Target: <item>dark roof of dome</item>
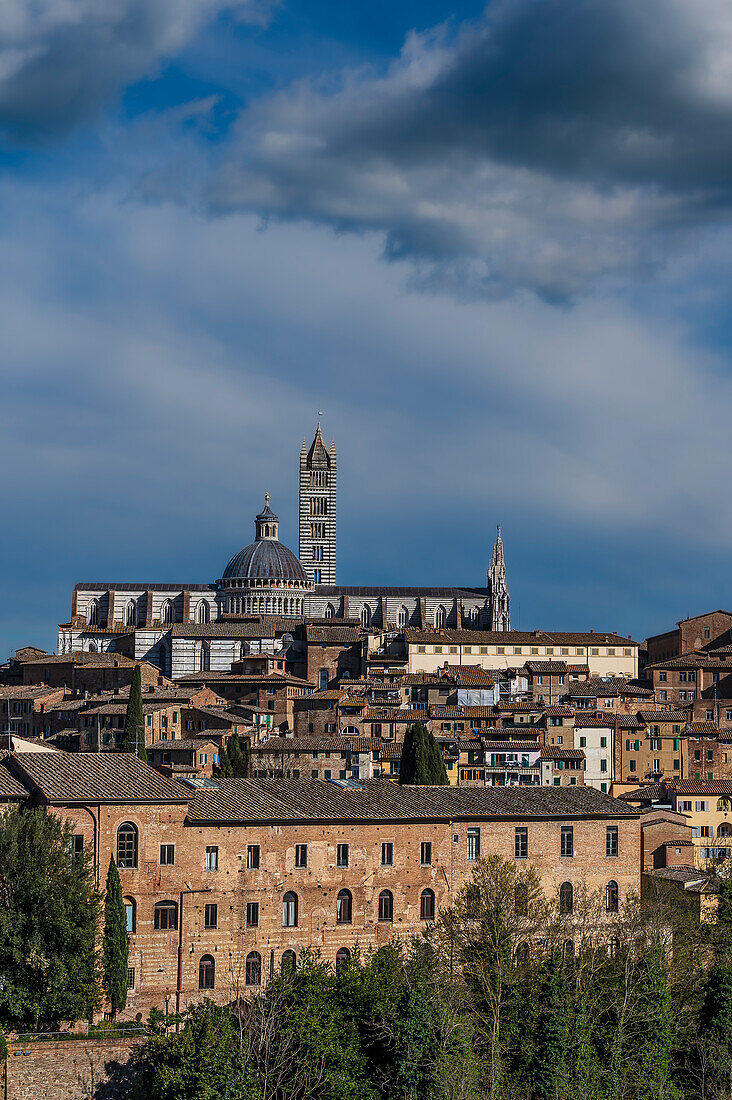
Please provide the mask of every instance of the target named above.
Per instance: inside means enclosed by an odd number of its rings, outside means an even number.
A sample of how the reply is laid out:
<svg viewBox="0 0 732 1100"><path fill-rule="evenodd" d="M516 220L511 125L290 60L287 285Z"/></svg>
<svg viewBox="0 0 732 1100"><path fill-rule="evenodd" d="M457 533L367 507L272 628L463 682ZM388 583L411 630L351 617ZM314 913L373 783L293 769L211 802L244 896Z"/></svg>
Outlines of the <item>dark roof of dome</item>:
<svg viewBox="0 0 732 1100"><path fill-rule="evenodd" d="M280 542L273 539L261 539L251 544L240 551L231 559L223 573L222 580L238 579L279 580L308 583L306 574L298 558L290 549Z"/></svg>

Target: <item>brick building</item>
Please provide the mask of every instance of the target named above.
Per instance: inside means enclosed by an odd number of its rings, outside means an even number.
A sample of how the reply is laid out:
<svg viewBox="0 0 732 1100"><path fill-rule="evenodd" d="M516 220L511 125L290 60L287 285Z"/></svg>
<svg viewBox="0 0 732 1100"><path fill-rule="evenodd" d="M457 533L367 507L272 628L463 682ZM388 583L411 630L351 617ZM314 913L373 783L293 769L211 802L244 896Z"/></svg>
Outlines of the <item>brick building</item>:
<svg viewBox="0 0 732 1100"><path fill-rule="evenodd" d="M605 892L610 883L621 904L630 891L639 890L640 836L637 810L588 788L414 788L377 780L365 781L354 789L312 780L227 780L218 787L190 791L129 755L49 753L13 755L2 767L28 790L30 802L47 805L70 821L92 857L99 881L103 881L111 855L117 859L128 915L130 938L128 1014L145 1013L154 1005L176 1009L207 995L225 1002L256 987L287 960L286 951L297 957L307 948L317 948L331 963L353 951L415 934L467 883L476 858L494 853L506 859L526 859L538 869L546 895L558 904L560 886L565 900L584 887Z"/></svg>

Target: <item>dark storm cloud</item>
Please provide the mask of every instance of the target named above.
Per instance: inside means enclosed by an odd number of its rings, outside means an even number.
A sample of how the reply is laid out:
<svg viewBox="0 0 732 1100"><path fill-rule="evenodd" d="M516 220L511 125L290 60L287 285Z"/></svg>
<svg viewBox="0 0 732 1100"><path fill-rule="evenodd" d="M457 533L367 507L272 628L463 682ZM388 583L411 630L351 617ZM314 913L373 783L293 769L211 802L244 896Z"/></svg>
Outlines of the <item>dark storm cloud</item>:
<svg viewBox="0 0 732 1100"><path fill-rule="evenodd" d="M601 276L641 271L674 243L675 234L727 219L732 191L732 7L719 0L509 0L489 6L483 20L451 34L445 29L409 38L402 54L386 75L345 73L337 88L302 84L249 110L241 119L238 147L215 181L214 204L222 209L240 207L274 215L323 221L342 229L385 231L389 258L412 257L423 265L422 277L449 279L491 294L526 285L549 297L571 294Z"/></svg>
<svg viewBox="0 0 732 1100"><path fill-rule="evenodd" d="M17 142L68 132L75 124L93 117L102 105L126 85L154 71L159 61L180 51L205 22L227 8L258 20L264 9L256 0L8 0L0 6L0 133Z"/></svg>

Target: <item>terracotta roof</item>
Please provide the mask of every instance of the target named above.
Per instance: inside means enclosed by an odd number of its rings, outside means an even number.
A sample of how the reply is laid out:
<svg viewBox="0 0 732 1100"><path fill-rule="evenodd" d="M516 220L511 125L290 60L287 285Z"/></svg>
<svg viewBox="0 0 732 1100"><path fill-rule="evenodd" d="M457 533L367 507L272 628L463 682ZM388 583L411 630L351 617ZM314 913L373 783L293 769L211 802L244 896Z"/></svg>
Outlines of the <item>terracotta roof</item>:
<svg viewBox="0 0 732 1100"><path fill-rule="evenodd" d="M7 766L8 754L4 753L5 758L0 767L0 801L19 801L27 798L29 792L9 771Z"/></svg>
<svg viewBox="0 0 732 1100"><path fill-rule="evenodd" d="M539 740L530 741L509 739L505 741L489 740L482 739L481 744L486 751L516 753L516 752L537 751L541 746Z"/></svg>
<svg viewBox="0 0 732 1100"><path fill-rule="evenodd" d="M667 796L667 790L663 783L657 783L637 787L631 791L627 791L619 795L617 798L628 801L657 801Z"/></svg>
<svg viewBox="0 0 732 1100"><path fill-rule="evenodd" d="M308 752L352 752L361 753L368 752L379 742L372 742L370 738L362 737L271 737L250 748L250 753L259 755L276 754L298 754Z"/></svg>
<svg viewBox="0 0 732 1100"><path fill-rule="evenodd" d="M425 723L429 722L430 714L427 709L404 709L395 707L393 708L373 708L366 710L362 716L362 720L402 723L414 723L418 721Z"/></svg>
<svg viewBox="0 0 732 1100"><path fill-rule="evenodd" d="M551 717L570 717L575 716L575 711L572 707L556 705L543 708L544 715Z"/></svg>
<svg viewBox="0 0 732 1100"><path fill-rule="evenodd" d="M652 695L653 691L650 685L644 685L636 681L619 677L606 678L598 677L592 677L584 681L573 681L568 684L566 694L575 697L594 697L637 696L646 697Z"/></svg>
<svg viewBox="0 0 732 1100"><path fill-rule="evenodd" d="M720 732L719 728L711 721L691 722L690 727L692 736L699 736L717 738Z"/></svg>
<svg viewBox="0 0 732 1100"><path fill-rule="evenodd" d="M55 694L64 689L57 687L51 687L44 684L0 686L0 699L13 700L11 699L28 700L32 700L42 698L50 694Z"/></svg>
<svg viewBox="0 0 732 1100"><path fill-rule="evenodd" d="M600 715L586 715L579 711L575 717L575 731L584 728L606 728L612 730L615 723L614 719L616 717L611 713L606 716Z"/></svg>
<svg viewBox="0 0 732 1100"><path fill-rule="evenodd" d="M668 790L677 794L728 794L732 795L732 780L727 780L719 779L710 781L696 780L679 780L666 782L666 786Z"/></svg>
<svg viewBox="0 0 732 1100"><path fill-rule="evenodd" d="M647 724L652 723L660 724L665 722L680 723L685 723L688 718L688 713L679 711L638 710L638 717Z"/></svg>
<svg viewBox="0 0 732 1100"><path fill-rule="evenodd" d="M434 704L429 706L429 714L433 719L448 718L463 719L468 720L472 718L499 718L493 706L464 706L452 705Z"/></svg>
<svg viewBox="0 0 732 1100"><path fill-rule="evenodd" d="M188 796L179 786L163 776L132 754L107 752L78 754L57 752L48 754L34 753L15 754L9 764L14 774L34 792L38 792L51 804L84 803L185 802Z"/></svg>
<svg viewBox="0 0 732 1100"><path fill-rule="evenodd" d="M334 645L351 643L358 640L359 632L359 627L354 625L336 625L332 627L324 625L315 625L307 623L305 629L305 637L307 642L315 644L327 644Z"/></svg>
<svg viewBox="0 0 732 1100"><path fill-rule="evenodd" d="M176 739L159 740L154 742L147 746L148 751L155 750L160 751L183 750L187 751L200 749L206 745L214 746L218 750L218 743L203 735L202 736Z"/></svg>
<svg viewBox="0 0 732 1100"><path fill-rule="evenodd" d="M523 667L534 673L542 674L547 673L554 675L565 675L567 671L567 665L563 660L551 661L540 661L526 661Z"/></svg>
<svg viewBox="0 0 732 1100"><path fill-rule="evenodd" d="M439 631L427 631L407 628L404 633L407 641L431 644L443 641L448 642L509 645L557 645L580 646L615 645L637 647L638 643L629 638L612 633L530 631L526 632L513 631L499 632L443 629Z"/></svg>
<svg viewBox="0 0 732 1100"><path fill-rule="evenodd" d="M541 750L541 755L543 759L570 759L585 760L585 751L578 749L573 749L549 746L543 746Z"/></svg>
<svg viewBox="0 0 732 1100"><path fill-rule="evenodd" d="M252 638L273 638L289 629L293 631L297 622L291 621L285 625L268 622L234 621L223 621L206 624L188 623L175 623L170 626L171 637L195 638L228 637L237 639ZM274 657L278 654L261 653L248 655L241 659L246 660L254 658Z"/></svg>
<svg viewBox="0 0 732 1100"><path fill-rule="evenodd" d="M588 787L419 787L398 785L383 779L366 781L356 788L342 788L338 784L315 780L254 780L232 779L223 782L218 790L197 792L190 800L188 816L191 821L228 822L294 820L356 821L389 820L458 820L596 817L624 817L637 815L626 804Z"/></svg>

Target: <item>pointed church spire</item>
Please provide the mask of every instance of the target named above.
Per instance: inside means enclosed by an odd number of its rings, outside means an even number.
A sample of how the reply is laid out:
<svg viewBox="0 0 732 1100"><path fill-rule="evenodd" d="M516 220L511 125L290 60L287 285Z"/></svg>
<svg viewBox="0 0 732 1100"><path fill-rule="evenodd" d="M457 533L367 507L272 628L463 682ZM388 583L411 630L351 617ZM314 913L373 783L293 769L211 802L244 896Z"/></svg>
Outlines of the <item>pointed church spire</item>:
<svg viewBox="0 0 732 1100"><path fill-rule="evenodd" d="M507 584L505 558L500 525L498 525L496 542L494 546L487 577L489 603L490 631L510 631L510 598Z"/></svg>

